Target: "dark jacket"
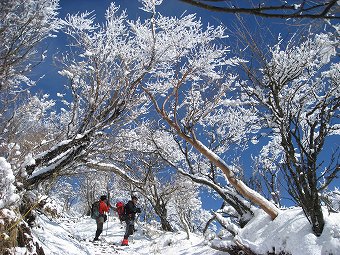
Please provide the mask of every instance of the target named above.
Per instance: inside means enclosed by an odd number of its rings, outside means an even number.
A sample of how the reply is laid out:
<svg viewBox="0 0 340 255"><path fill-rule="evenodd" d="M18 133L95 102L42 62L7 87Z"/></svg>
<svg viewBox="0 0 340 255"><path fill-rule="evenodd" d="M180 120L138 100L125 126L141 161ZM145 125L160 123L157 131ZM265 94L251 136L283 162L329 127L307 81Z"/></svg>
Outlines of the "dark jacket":
<svg viewBox="0 0 340 255"><path fill-rule="evenodd" d="M140 213L141 212L140 208L136 207L136 205L130 200L125 206L125 212L127 216L128 219L132 220L136 219L135 218L136 213Z"/></svg>

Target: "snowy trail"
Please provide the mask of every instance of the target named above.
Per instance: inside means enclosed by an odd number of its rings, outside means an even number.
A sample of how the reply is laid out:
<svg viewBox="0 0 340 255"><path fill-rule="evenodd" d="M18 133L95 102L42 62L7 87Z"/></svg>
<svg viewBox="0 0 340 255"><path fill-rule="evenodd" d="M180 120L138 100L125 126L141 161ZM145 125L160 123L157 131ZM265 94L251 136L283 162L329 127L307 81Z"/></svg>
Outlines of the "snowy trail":
<svg viewBox="0 0 340 255"><path fill-rule="evenodd" d="M82 241L81 243L85 244L88 248L89 250L93 250L93 254L95 255L108 254L129 254L128 252L129 247L121 247L104 242L95 243L87 241Z"/></svg>
<svg viewBox="0 0 340 255"><path fill-rule="evenodd" d="M138 252L133 249L133 243L130 243L130 247L121 247L120 244L124 234L125 230L125 225L119 222L116 217L109 216L108 222L105 222L103 232L100 237L100 242L92 242L96 229L96 225L95 220L88 218L82 218L78 221L65 223L62 223L69 232L82 244L86 246L89 251L93 254L97 255L104 254L119 254L123 255L128 254L138 254ZM130 240L132 239L130 236Z"/></svg>
<svg viewBox="0 0 340 255"><path fill-rule="evenodd" d="M121 224L116 216L110 216L108 222L105 223L103 232L99 238L102 242L92 243L96 229L96 221L88 217L74 218L68 218L56 220L50 220L42 214L37 219L37 226L32 229L33 234L40 243L44 250L46 255L95 255L99 254L140 255L148 255L152 254L167 255L225 255L228 253L219 252L210 248L205 242L203 236L192 234L190 240L186 240L186 234L182 232L169 233L154 230L151 238L146 236L142 227L136 224L137 231L133 236L129 238L129 246L125 247L120 246L125 230L125 223Z"/></svg>

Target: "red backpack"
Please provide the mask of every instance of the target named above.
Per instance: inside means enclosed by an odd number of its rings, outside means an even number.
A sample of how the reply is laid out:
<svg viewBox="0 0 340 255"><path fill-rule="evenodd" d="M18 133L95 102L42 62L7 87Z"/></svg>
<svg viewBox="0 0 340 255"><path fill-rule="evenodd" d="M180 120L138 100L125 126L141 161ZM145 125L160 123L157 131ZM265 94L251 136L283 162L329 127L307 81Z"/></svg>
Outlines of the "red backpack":
<svg viewBox="0 0 340 255"><path fill-rule="evenodd" d="M116 203L116 208L118 215L119 219L122 221L124 221L126 217L125 216L125 206L123 202L120 201Z"/></svg>

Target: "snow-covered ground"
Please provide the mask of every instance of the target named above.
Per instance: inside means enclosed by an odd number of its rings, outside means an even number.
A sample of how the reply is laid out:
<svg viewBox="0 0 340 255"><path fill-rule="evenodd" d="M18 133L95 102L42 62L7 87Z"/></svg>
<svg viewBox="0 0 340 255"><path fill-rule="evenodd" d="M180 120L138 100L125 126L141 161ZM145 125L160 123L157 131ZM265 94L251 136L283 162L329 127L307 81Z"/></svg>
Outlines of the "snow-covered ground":
<svg viewBox="0 0 340 255"><path fill-rule="evenodd" d="M246 228L242 229L239 234L240 241L252 250L260 254L266 254L266 251L274 251L278 254L282 251L288 252L294 255L340 255L340 213L330 213L324 208L325 227L321 236L317 238L312 232L312 226L310 225L301 208L297 207L281 211L275 220L272 221L269 217L263 210L257 209L255 212L255 217L247 224Z"/></svg>
<svg viewBox="0 0 340 255"><path fill-rule="evenodd" d="M119 254L126 255L140 254L189 255L221 255L226 253L212 249L202 235L191 234L190 240L186 240L186 234L182 232L170 233L157 230L149 225L143 226L136 223L137 231L130 239L130 244L127 248L120 245L126 227L120 223L116 216L110 216L108 221L104 226L104 230L101 236L101 242L97 244L92 243L96 229L95 221L89 217L73 218L67 218L56 220L50 220L44 215L39 215L35 226L32 230L34 237L42 246L46 255L54 254L69 255ZM340 213L328 213L325 208L325 227L321 237L316 237L312 232L311 226L300 208L291 208L285 210L281 210L277 218L273 221L260 209L255 209L255 217L242 229L234 228L238 235L228 240L228 234L223 235L211 241L214 246L226 247L230 245L235 245L235 240L259 254L265 254L269 251L278 254L283 251L295 255L340 255ZM24 254L25 250L17 248L15 254Z"/></svg>
<svg viewBox="0 0 340 255"><path fill-rule="evenodd" d="M125 230L125 226L120 224L115 216L110 216L108 221L104 226L104 230L100 238L102 241L97 244L92 243L96 229L96 224L94 220L88 217L76 219L65 219L58 222L51 221L43 215L40 215L37 221L37 226L33 228L33 233L42 245L46 255L55 254L65 255L100 254L120 254L124 255L141 254L166 254L170 255L191 254L196 255L203 254L216 255L225 253L214 250L207 246L202 236L192 234L190 240L186 240L186 234L182 232L174 233L153 232L153 237L147 237L140 226L136 225L137 231L134 236L129 238L130 242L128 247L122 247L120 246ZM113 244L117 244L115 247Z"/></svg>

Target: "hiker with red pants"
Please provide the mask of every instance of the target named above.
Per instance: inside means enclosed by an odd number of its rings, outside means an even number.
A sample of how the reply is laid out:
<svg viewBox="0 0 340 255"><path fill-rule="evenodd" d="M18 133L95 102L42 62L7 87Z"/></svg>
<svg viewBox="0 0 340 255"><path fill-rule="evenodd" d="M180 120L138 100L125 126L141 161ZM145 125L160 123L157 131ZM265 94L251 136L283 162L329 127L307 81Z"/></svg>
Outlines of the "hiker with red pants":
<svg viewBox="0 0 340 255"><path fill-rule="evenodd" d="M107 214L106 216L105 212L109 212L109 208L110 206L108 203L107 196L103 195L100 197L99 210L99 216L96 218L97 228L94 240L92 241L96 241L100 240L98 239L103 230L104 223L107 219Z"/></svg>
<svg viewBox="0 0 340 255"><path fill-rule="evenodd" d="M121 224L124 223L122 222L126 220L124 218L125 216L125 211L124 206L125 206L123 202L120 201L116 203L116 207L115 211L117 212L118 216L119 219Z"/></svg>
<svg viewBox="0 0 340 255"><path fill-rule="evenodd" d="M141 209L136 206L138 199L137 197L133 195L131 198L131 199L125 206L125 215L126 229L125 233L124 238L121 245L124 246L128 246L128 237L133 234L134 230L135 232L134 223L136 213L141 213Z"/></svg>

